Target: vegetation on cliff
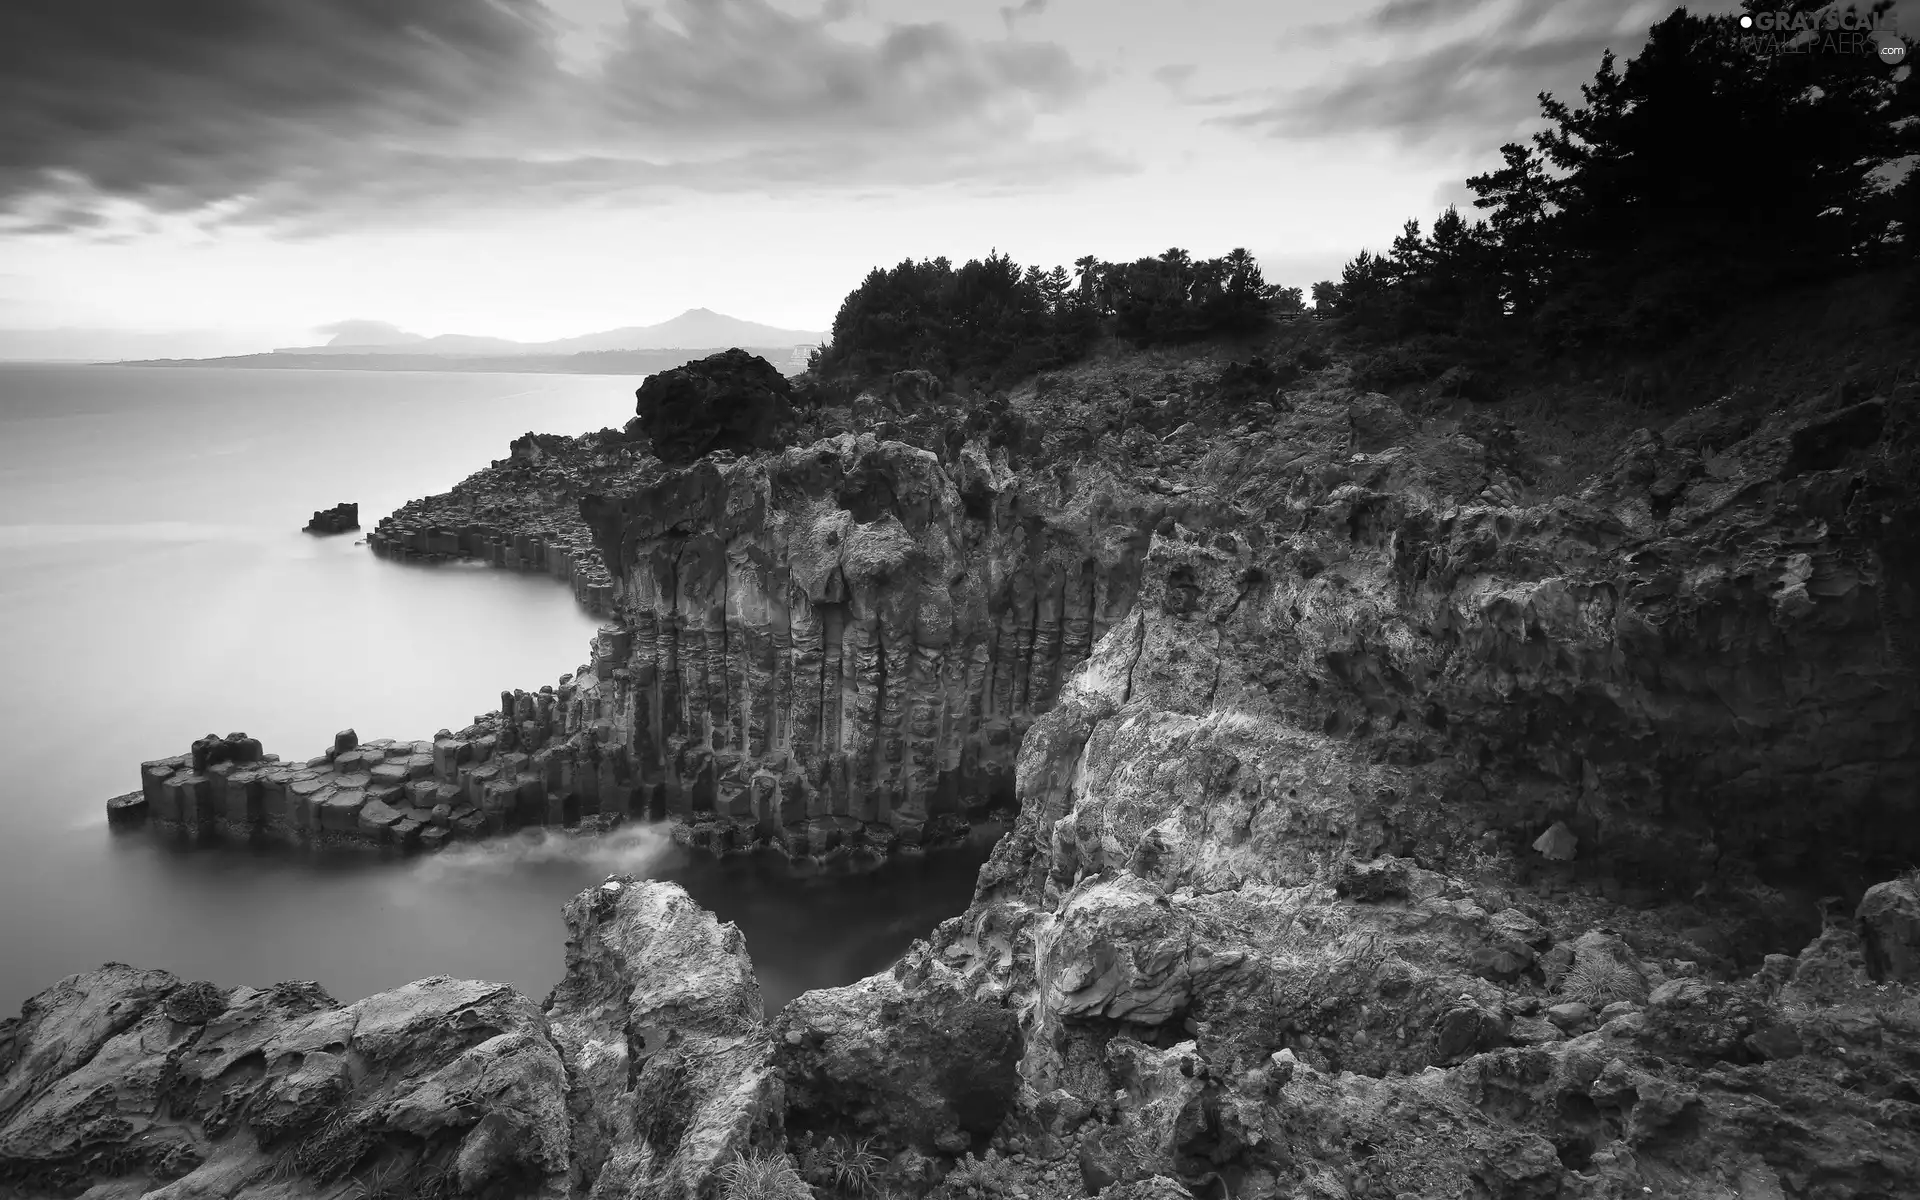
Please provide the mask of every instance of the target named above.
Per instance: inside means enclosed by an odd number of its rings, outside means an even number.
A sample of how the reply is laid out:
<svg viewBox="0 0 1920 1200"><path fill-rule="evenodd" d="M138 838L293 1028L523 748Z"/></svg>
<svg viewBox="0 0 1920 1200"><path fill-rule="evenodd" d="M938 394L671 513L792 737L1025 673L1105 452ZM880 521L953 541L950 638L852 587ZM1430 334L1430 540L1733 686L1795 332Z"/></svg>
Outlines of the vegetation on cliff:
<svg viewBox="0 0 1920 1200"><path fill-rule="evenodd" d="M1345 318L1348 329L1379 340L1420 336L1456 339L1484 360L1518 351L1545 358L1662 346L1700 328L1708 316L1781 291L1865 270L1915 264L1920 249L1920 173L1910 169L1920 146L1920 91L1908 67L1890 68L1870 53L1823 51L1816 31L1807 53L1766 53L1734 14L1697 15L1680 8L1653 26L1644 49L1620 68L1609 51L1576 106L1542 93L1540 110L1550 125L1527 142L1502 146L1503 166L1466 181L1486 219L1470 223L1450 207L1424 235L1412 219L1385 253L1363 252L1345 266L1341 280L1315 285L1316 308ZM1745 12L1821 13L1830 5L1747 1ZM1885 14L1892 6L1882 0L1866 15Z"/></svg>
<svg viewBox="0 0 1920 1200"><path fill-rule="evenodd" d="M1577 104L1541 94L1545 131L1501 148L1503 166L1465 181L1484 217L1472 221L1450 206L1426 230L1410 219L1385 251L1364 251L1312 290L1315 316L1335 319L1344 338L1375 348L1361 369L1374 387L1430 380L1457 366L1460 390L1490 395L1526 371L1669 346L1727 310L1861 271L1906 270L1910 294L1920 300L1920 94L1909 65L1892 69L1870 53L1828 51L1816 42L1810 53L1773 53L1730 14L1698 15L1680 9L1653 26L1646 46L1621 66L1609 51ZM998 253L956 268L944 258L875 270L845 300L811 368L820 379L856 382L905 370L924 370L963 384L996 386L1074 362L1112 340L1140 349L1264 332L1303 311L1299 289L1270 285L1246 250L1201 260L1178 248L1127 264L1082 257L1069 269L1021 265ZM1815 0L1744 0L1746 13L1825 14ZM1878 0L1866 16L1886 15L1890 0Z"/></svg>

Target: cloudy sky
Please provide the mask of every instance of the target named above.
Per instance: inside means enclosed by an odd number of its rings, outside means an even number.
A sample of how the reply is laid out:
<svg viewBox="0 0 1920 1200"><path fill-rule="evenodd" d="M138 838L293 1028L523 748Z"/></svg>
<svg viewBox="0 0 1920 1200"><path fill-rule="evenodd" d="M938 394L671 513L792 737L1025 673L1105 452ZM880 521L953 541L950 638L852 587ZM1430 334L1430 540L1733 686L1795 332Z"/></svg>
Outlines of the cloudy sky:
<svg viewBox="0 0 1920 1200"><path fill-rule="evenodd" d="M1130 258L1180 245L1201 256L1250 247L1275 281L1306 286L1363 246L1383 246L1407 216L1432 217L1509 140L1534 128L1538 90L1571 96L1608 46L1629 55L1671 4L1607 0L1017 0L197 0L6 0L0 7L0 357L234 353L325 340L317 328L347 318L382 320L424 333L464 332L537 340L665 319L696 305L785 327L826 329L841 298L871 266L938 254L961 260L997 248L1027 263Z"/></svg>

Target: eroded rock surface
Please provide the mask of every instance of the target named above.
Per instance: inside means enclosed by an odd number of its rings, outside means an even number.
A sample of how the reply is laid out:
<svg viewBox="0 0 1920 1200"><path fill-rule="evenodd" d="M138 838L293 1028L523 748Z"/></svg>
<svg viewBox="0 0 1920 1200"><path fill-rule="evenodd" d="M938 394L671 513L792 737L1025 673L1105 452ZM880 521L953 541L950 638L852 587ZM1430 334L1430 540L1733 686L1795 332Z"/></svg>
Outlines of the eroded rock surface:
<svg viewBox="0 0 1920 1200"><path fill-rule="evenodd" d="M1196 450L1189 510L1241 513L1231 532L1176 523L1155 532L1136 602L1021 744L1018 822L982 873L974 905L885 976L845 991L908 1011L958 993L1018 1016L1020 1084L989 1163L956 1162L954 1178L1047 1195L1420 1196L1899 1196L1920 1189L1920 1002L1898 979L1912 949L1910 884L1861 888L1914 852L1914 674L1899 654L1916 617L1905 565L1890 554L1894 492L1877 483L1878 425L1827 399L1714 430L1709 412L1663 437L1639 436L1579 494L1529 506L1498 445L1324 381L1288 395L1269 432L1246 427ZM842 1127L886 1140L938 1101L901 1094ZM1852 921L1822 921L1811 892L1767 885L1795 873L1861 901Z"/></svg>
<svg viewBox="0 0 1920 1200"><path fill-rule="evenodd" d="M1107 472L1020 479L976 442L949 459L900 442L845 434L771 456L704 461L628 496L589 498L582 510L617 584L624 629L615 677L614 740L629 749L642 788L660 797L660 808L722 845L769 839L800 853L817 853L847 842L884 851L897 841L915 845L960 828L970 808L1011 799L1011 770L1021 735L1104 631L1130 609L1146 532L1164 511Z"/></svg>
<svg viewBox="0 0 1920 1200"><path fill-rule="evenodd" d="M717 1170L743 1152L773 1147L780 1137L784 1105L757 981L740 932L698 906L676 885L621 876L577 896L566 908L568 951L566 977L547 1002L548 1023L572 1081L567 1101L574 1120L574 1193L598 1198L645 1196L671 1200L705 1194Z"/></svg>
<svg viewBox="0 0 1920 1200"><path fill-rule="evenodd" d="M340 1195L478 1197L686 1197L711 1194L715 1171L739 1151L776 1142L784 1109L757 986L738 931L699 908L675 885L620 878L581 894L567 908L568 965L545 1011L511 987L435 976L342 1007L312 982L232 989L114 963L65 980L27 1001L20 1016L0 1023L0 1196L108 1195L265 1200Z"/></svg>
<svg viewBox="0 0 1920 1200"><path fill-rule="evenodd" d="M110 1180L118 1194L176 1197L308 1196L334 1193L354 1181L366 1188L491 1197L563 1195L570 1150L565 1069L535 1004L507 987L436 976L342 1007L312 983L229 989L113 964L65 980L26 1002L21 1015L0 1027L0 1190L20 1196L70 1196Z"/></svg>

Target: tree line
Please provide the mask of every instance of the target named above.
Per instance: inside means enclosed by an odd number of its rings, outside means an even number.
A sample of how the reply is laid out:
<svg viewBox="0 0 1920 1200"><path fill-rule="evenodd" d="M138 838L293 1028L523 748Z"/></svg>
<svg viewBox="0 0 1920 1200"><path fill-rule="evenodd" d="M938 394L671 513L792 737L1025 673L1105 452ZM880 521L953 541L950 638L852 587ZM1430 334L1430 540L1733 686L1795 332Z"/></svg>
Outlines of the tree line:
<svg viewBox="0 0 1920 1200"><path fill-rule="evenodd" d="M1855 272L1920 261L1920 95L1909 66L1894 68L1873 55L1822 46L1826 7L1797 0L1747 0L1743 10L1805 14L1815 29L1765 46L1738 24L1740 14L1696 16L1681 8L1650 28L1648 43L1622 67L1608 51L1577 106L1539 94L1547 127L1529 141L1503 145L1501 167L1465 181L1481 217L1471 223L1450 207L1425 232L1411 219L1384 253L1363 252L1312 290L1316 309L1382 340L1441 334L1488 346L1521 346L1549 356L1665 344L1750 298ZM1883 0L1860 15L1884 16L1892 5Z"/></svg>
<svg viewBox="0 0 1920 1200"><path fill-rule="evenodd" d="M1142 348L1259 331L1276 315L1304 310L1301 289L1268 285L1256 260L1243 248L1217 258L1199 259L1176 247L1160 255L1120 264L1083 256L1072 268L1023 266L998 251L956 267L944 257L874 269L842 304L833 322L832 341L816 352L810 365L817 374L866 376L922 368L944 377L963 376L1001 382L1080 359L1100 337L1113 335Z"/></svg>
<svg viewBox="0 0 1920 1200"><path fill-rule="evenodd" d="M1746 299L1863 270L1905 265L1920 309L1920 90L1911 68L1824 46L1819 26L1834 19L1815 0L1743 0L1746 14L1793 12L1814 29L1761 44L1738 24L1740 14L1694 15L1681 8L1651 27L1646 45L1622 66L1609 50L1577 105L1539 94L1546 129L1501 148L1502 166L1465 181L1478 214L1472 221L1450 206L1426 230L1410 219L1385 251L1364 251L1311 289L1314 312L1363 340L1431 339L1447 343L1466 357L1561 356L1663 345ZM914 368L997 381L1065 365L1109 335L1143 348L1259 331L1275 318L1304 312L1300 289L1270 285L1244 248L1210 260L1176 250L1122 264L1084 257L1068 268L1024 266L997 252L957 267L942 257L873 271L845 300L813 365L818 374L873 374ZM1862 15L1885 21L1892 0L1877 0Z"/></svg>

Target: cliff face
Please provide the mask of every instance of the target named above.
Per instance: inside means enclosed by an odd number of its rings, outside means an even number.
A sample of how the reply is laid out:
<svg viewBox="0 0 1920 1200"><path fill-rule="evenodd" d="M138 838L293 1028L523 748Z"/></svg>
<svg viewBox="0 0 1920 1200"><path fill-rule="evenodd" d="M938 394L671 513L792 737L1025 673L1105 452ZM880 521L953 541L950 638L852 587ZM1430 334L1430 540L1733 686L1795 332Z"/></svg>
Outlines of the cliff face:
<svg viewBox="0 0 1920 1200"><path fill-rule="evenodd" d="M938 1020L960 997L1001 1003L1020 1016L1019 1081L997 1140L1005 1186L1255 1196L1903 1195L1920 1188L1919 1013L1904 952L1919 899L1908 881L1869 888L1853 917L1823 924L1795 876L1861 897L1849 878L1891 873L1915 837L1911 586L1888 531L1912 496L1885 486L1889 402L1828 397L1726 430L1711 411L1659 438L1637 435L1581 494L1530 505L1487 442L1446 421L1413 422L1377 398L1327 386L1293 393L1271 432L1216 438L1194 473L1193 509L1248 513L1237 533L1177 526L1152 538L1137 603L1022 743L1019 820L982 873L975 903L882 979L843 991L845 1026ZM843 1133L909 1139L899 1109L866 1122L796 1091L796 1116ZM866 1091L902 1085L875 1068Z"/></svg>
<svg viewBox="0 0 1920 1200"><path fill-rule="evenodd" d="M770 457L702 462L627 495L589 498L581 508L618 591L623 698L613 713L615 740L629 749L640 784L669 816L778 841L802 853L846 839L879 848L922 842L991 802L1010 800L1013 760L1023 734L1102 634L1131 608L1145 536L1162 511L1100 471L1064 480L1018 478L976 441L948 461L902 443L848 434Z"/></svg>

